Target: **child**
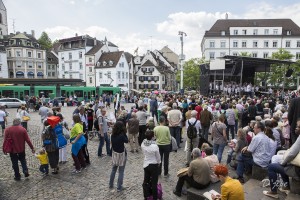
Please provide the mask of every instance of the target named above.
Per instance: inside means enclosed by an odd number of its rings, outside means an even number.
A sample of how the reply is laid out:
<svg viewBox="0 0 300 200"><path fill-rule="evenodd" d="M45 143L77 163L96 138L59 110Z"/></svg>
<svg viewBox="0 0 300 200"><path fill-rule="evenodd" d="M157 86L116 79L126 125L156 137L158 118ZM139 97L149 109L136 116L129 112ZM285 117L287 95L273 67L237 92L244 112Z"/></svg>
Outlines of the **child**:
<svg viewBox="0 0 300 200"><path fill-rule="evenodd" d="M285 141L285 144L282 146L285 148L289 148L290 131L290 127L289 122L287 117L288 113L286 112L285 112L282 117L283 122L282 127L282 134Z"/></svg>
<svg viewBox="0 0 300 200"><path fill-rule="evenodd" d="M49 167L47 153L45 150L46 149L41 149L38 154L35 154L35 156L38 160L39 158L40 163L40 167L39 169L42 173L43 176L48 175L49 171Z"/></svg>
<svg viewBox="0 0 300 200"><path fill-rule="evenodd" d="M203 143L201 147L201 154L202 158L205 158L206 156L205 149L210 147L208 143Z"/></svg>
<svg viewBox="0 0 300 200"><path fill-rule="evenodd" d="M234 160L234 163L230 165L231 167L235 168L237 166L236 159L239 155L244 147L248 145L247 139L246 138L246 134L243 129L239 128L237 134L237 139L233 139L229 144L229 145L231 148L228 152L227 165L230 164L232 159Z"/></svg>
<svg viewBox="0 0 300 200"><path fill-rule="evenodd" d="M64 147L59 149L59 162L60 164L64 164L67 163L67 155L66 146ZM68 125L66 121L64 121L64 119L62 115L62 114L59 113L57 116L60 118L60 123L64 129L63 130L69 131ZM66 135L64 134L69 134L64 132L63 133L64 135L67 140L69 139L70 135Z"/></svg>

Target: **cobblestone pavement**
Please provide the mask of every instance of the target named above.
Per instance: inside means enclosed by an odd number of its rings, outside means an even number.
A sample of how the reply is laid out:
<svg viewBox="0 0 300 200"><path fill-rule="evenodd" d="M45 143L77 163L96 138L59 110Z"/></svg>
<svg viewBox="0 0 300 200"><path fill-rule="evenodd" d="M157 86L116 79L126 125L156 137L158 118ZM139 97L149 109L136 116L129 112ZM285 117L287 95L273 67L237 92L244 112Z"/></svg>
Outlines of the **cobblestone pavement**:
<svg viewBox="0 0 300 200"><path fill-rule="evenodd" d="M88 147L91 159L91 165L79 174L72 175L71 171L73 168L71 155L68 153L68 161L65 165L60 165L59 175L50 175L46 177L42 177L38 170L39 163L30 151L29 147L26 145L26 154L30 177L26 178L22 177L21 181L17 182L13 180L13 173L9 156L5 156L1 150L0 157L0 200L25 199L84 199L88 200L97 199L118 199L139 200L143 199L142 183L143 179L143 155L141 152L137 153L128 153L128 161L126 164L124 180L123 186L127 189L121 192L117 192L116 189L112 190L108 188L109 177L111 170L111 161L110 157L98 158L97 155L99 140L95 138L89 142ZM163 200L187 199L185 196L178 198L172 193L177 181L176 172L185 165L185 153L182 148L176 153L171 153L169 166L170 170L170 175L168 178L162 177L158 181L162 183L163 191ZM36 149L41 147L40 135L42 127L40 122L40 118L37 112L32 112L29 124L29 135ZM63 107L62 112L70 126L72 114L75 107ZM16 113L16 109L6 109L10 112L9 121L9 125L12 125L12 120ZM1 147L3 142L3 137L0 137ZM126 104L126 108L130 108L130 104ZM68 152L70 151L70 146L68 146ZM102 149L105 151L105 147ZM115 182L116 185L117 176Z"/></svg>

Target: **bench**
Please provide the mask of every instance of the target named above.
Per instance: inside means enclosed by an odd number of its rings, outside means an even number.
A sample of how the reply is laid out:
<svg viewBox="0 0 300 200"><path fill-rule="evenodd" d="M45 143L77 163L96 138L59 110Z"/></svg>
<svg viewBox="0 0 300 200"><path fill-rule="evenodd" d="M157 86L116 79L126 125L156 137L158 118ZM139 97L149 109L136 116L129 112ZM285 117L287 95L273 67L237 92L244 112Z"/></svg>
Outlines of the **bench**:
<svg viewBox="0 0 300 200"><path fill-rule="evenodd" d="M189 187L191 188L187 188L187 200L206 200L208 199L204 197L203 194L208 191L213 190L214 190L220 193L221 183L220 181L216 183L211 183L208 187L204 189L200 189L200 190L195 188Z"/></svg>
<svg viewBox="0 0 300 200"><path fill-rule="evenodd" d="M267 177L268 177L268 168L263 168L259 166L254 164L252 167L252 177L253 179L261 181Z"/></svg>
<svg viewBox="0 0 300 200"><path fill-rule="evenodd" d="M289 177L290 189L290 191L291 193L300 195L300 181L297 181L295 180L291 177Z"/></svg>

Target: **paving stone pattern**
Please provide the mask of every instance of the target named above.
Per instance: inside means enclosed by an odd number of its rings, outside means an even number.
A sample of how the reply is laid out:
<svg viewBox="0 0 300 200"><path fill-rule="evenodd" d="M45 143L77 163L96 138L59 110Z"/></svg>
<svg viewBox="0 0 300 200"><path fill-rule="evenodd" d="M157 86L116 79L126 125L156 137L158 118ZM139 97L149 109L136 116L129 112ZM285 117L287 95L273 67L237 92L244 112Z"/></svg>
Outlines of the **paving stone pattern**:
<svg viewBox="0 0 300 200"><path fill-rule="evenodd" d="M68 153L68 161L65 165L60 165L59 175L50 175L46 177L42 177L38 169L39 165L38 161L31 152L28 146L26 146L26 156L29 169L30 177L26 178L22 175L21 181L17 182L13 180L13 171L11 166L10 157L5 155L1 151L0 156L0 200L27 199L84 199L88 200L99 199L118 199L139 200L143 199L142 183L143 179L143 155L141 151L138 153L132 153L128 152L128 160L126 164L124 180L123 186L127 188L121 192L117 192L116 188L111 191L108 187L109 178L111 170L111 157L98 158L97 153L99 142L98 138L94 138L89 142L88 147L91 159L91 165L79 174L74 175L70 174L73 169L73 162L70 153ZM162 177L158 181L162 183L163 191L163 200L187 199L185 196L178 198L172 193L177 181L176 172L185 164L185 153L182 149L175 153L171 153L170 158L170 175L168 178ZM37 112L30 112L31 118L28 127L31 140L37 151L42 145L40 137L42 129L42 125L40 121L40 117ZM62 112L70 126L71 125L72 113L75 107L63 107ZM16 113L16 109L6 109L10 113L9 120L9 125L12 125L12 120ZM3 137L0 136L0 143L3 144ZM115 178L115 187L117 181L118 173ZM130 109L130 103L125 106ZM70 144L69 146L67 152L70 152ZM103 150L105 154L105 146ZM126 149L129 149L128 144Z"/></svg>

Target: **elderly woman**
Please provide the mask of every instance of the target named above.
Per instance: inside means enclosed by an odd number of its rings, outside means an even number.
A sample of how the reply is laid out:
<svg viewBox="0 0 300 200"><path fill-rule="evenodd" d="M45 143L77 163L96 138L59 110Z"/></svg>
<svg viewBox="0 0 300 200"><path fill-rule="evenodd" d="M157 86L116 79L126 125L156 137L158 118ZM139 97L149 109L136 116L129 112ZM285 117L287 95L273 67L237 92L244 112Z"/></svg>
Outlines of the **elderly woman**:
<svg viewBox="0 0 300 200"><path fill-rule="evenodd" d="M216 195L216 196L212 194L211 198L214 200L243 200L245 199L244 194L243 186L241 184L238 180L233 179L228 176L228 169L226 166L220 165L216 165L214 171L215 175L218 177L223 184L221 186L221 195Z"/></svg>
<svg viewBox="0 0 300 200"><path fill-rule="evenodd" d="M184 184L185 180L191 187L193 187L197 189L203 189L209 186L210 184L210 168L208 162L201 157L201 152L199 148L194 148L192 152L193 159L194 159L190 164L190 165L188 169L187 175L186 175L179 177L176 187L176 189L172 192L177 196L181 197L182 188Z"/></svg>
<svg viewBox="0 0 300 200"><path fill-rule="evenodd" d="M165 122L165 126L168 126L169 124L169 123L167 119L168 113L168 106L163 106L161 110L161 115L159 115L164 117L166 121Z"/></svg>
<svg viewBox="0 0 300 200"><path fill-rule="evenodd" d="M132 153L134 153L134 149L137 153L138 151L138 142L139 124L139 119L138 121L136 113L132 112L131 115L131 119L128 120L128 127L127 125L128 134L130 145L131 150L129 151Z"/></svg>
<svg viewBox="0 0 300 200"><path fill-rule="evenodd" d="M72 145L72 150L71 148L72 156L75 165L75 169L71 172L76 174L81 172L81 169L85 169L86 165L86 164L83 152L82 151L82 147L86 144L86 140L84 136L83 135L83 127L82 122L79 115L77 114L76 113L73 117L74 124L75 124L71 130L70 135L70 141Z"/></svg>
<svg viewBox="0 0 300 200"><path fill-rule="evenodd" d="M300 175L300 174L299 170L296 170L296 167L289 163L299 154L300 150L300 138L298 135L298 137L295 143L293 144L288 152L284 157L282 156L281 160L277 163L271 163L268 167L268 173L270 182L271 190L272 191L263 191L263 193L267 196L275 198L279 198L277 193L278 187L282 185L282 184L278 184L278 179L277 181L278 175L279 173L281 177L283 182L283 188L282 186L281 191L285 192L289 192L290 187L289 182L289 176L294 178L295 179L299 179ZM295 133L299 135L300 134L300 119L299 121L298 119L296 128Z"/></svg>
<svg viewBox="0 0 300 200"><path fill-rule="evenodd" d="M215 121L212 125L212 129L213 147L213 152L216 156L217 155L219 162L221 162L222 156L224 149L227 144L226 126L224 122L225 121L225 117L222 113L216 123Z"/></svg>

